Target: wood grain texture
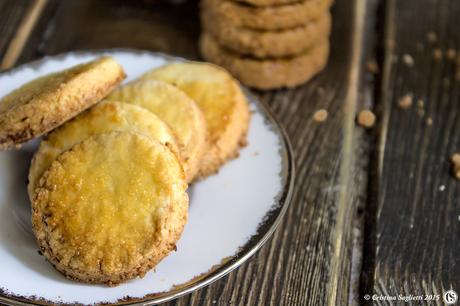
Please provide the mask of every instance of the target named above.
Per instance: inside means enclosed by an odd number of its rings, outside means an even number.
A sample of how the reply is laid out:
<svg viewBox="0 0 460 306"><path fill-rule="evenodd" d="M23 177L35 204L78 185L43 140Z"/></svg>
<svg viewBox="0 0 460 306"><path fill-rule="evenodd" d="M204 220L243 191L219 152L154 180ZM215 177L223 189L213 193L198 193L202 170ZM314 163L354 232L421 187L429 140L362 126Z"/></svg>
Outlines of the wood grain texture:
<svg viewBox="0 0 460 306"><path fill-rule="evenodd" d="M137 0L131 1L117 0L79 1L71 0L60 2L55 20L48 23L46 35L42 37L40 51L46 54L55 54L70 50L110 48L133 48L151 50L192 58L198 58L196 42L199 34L200 28L198 20L198 1L187 1L181 4L175 4L164 1L141 1Z"/></svg>
<svg viewBox="0 0 460 306"><path fill-rule="evenodd" d="M5 53L0 64L0 69L6 70L13 67L17 61L18 57L21 55L22 51L42 12L47 0L36 0L31 2L28 8L26 13L19 24L15 33L9 44L8 48Z"/></svg>
<svg viewBox="0 0 460 306"><path fill-rule="evenodd" d="M24 15L31 1L0 1L0 59L2 58L12 39L14 34Z"/></svg>
<svg viewBox="0 0 460 306"><path fill-rule="evenodd" d="M386 38L385 67L380 92L381 116L384 120L380 132L379 151L372 165L375 175L371 177L371 184L377 187L372 190L369 213L374 220L367 223L366 238L368 242L364 251L370 259L365 262L363 294L398 295L442 294L447 289L460 290L460 208L459 204L460 184L451 175L449 162L450 154L460 151L459 122L460 82L455 80L456 61L447 58L446 51L450 48L458 50L460 46L460 33L458 29L458 17L460 13L460 2L447 0L417 0L399 1L389 0L386 10ZM397 107L398 100L405 94L413 94L415 104L420 99L424 102L424 116L416 105L403 111ZM413 57L415 63L412 68L403 59L404 53ZM429 43L427 32L436 32L437 40ZM436 49L442 50L443 59L436 59L433 55ZM378 305L390 305L389 301L378 301ZM434 121L430 127L426 118L430 118Z"/></svg>
<svg viewBox="0 0 460 306"><path fill-rule="evenodd" d="M352 44L354 33L354 1L338 1L333 9L334 21L331 58L327 69L309 83L294 89L268 92L255 92L264 102L268 103L286 130L293 144L297 171L297 180L291 205L282 223L272 239L248 262L232 273L208 287L170 303L170 305L306 305L346 305L355 286L350 285L354 222L358 207L364 206L366 195L369 134L361 128L350 126L355 114L344 106L345 100L350 94L350 82L351 60L357 48ZM169 53L196 59L199 28L197 13L198 5L195 0L175 5L160 1L85 0L73 1L50 1L19 61L26 62L43 55L60 53L73 50L117 47L140 48ZM361 85L360 94L352 109L371 106L367 91ZM321 108L327 109L330 115L326 123L318 124L311 119L314 112ZM371 11L366 28L373 28L372 24L375 20ZM366 31L366 42L373 35L373 31ZM343 163L347 163L347 173L344 177ZM367 1L375 5L378 1ZM334 255L335 263L330 267ZM347 141L348 149L344 150Z"/></svg>

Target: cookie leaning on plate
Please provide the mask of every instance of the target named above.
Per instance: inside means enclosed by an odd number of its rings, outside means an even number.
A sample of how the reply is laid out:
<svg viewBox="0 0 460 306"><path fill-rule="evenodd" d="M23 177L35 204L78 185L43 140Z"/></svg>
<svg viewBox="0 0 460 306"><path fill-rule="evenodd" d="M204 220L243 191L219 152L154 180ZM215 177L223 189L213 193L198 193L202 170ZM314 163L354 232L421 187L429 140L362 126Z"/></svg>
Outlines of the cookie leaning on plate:
<svg viewBox="0 0 460 306"><path fill-rule="evenodd" d="M269 89L283 87L293 87L306 81L323 69L327 62L329 51L329 41L323 41L303 54L293 57L278 59L256 59L248 57L242 57L220 46L210 35L202 34L200 41L200 50L205 59L228 68L231 73L245 84L249 86L261 89Z"/></svg>
<svg viewBox="0 0 460 306"><path fill-rule="evenodd" d="M289 4L273 6L267 6L257 7L246 5L230 0L202 0L202 10L206 10L215 17L220 18L228 25L234 27L241 27L258 30L278 30L291 28L301 26L309 22L318 18L327 12L334 0L306 0Z"/></svg>
<svg viewBox="0 0 460 306"><path fill-rule="evenodd" d="M152 139L142 135L123 132L112 132L94 136L73 147L58 157L40 180L32 205L32 226L42 253L51 264L68 278L84 282L114 285L128 279L143 275L174 249L187 219L188 204L187 187L182 167L176 156L167 147Z"/></svg>
<svg viewBox="0 0 460 306"><path fill-rule="evenodd" d="M136 132L154 139L167 146L177 155L179 155L179 151L175 136L166 123L165 123L155 115L147 110L138 106L119 102L102 102L68 122L52 132L47 137L41 144L32 161L29 173L29 181L28 190L30 199L33 199L38 182L44 172L48 169L51 164L58 156L72 147L93 135L116 131Z"/></svg>
<svg viewBox="0 0 460 306"><path fill-rule="evenodd" d="M100 100L125 78L125 74L121 66L113 59L109 57L102 58L36 79L15 90L0 100L0 150L13 147L50 131Z"/></svg>
<svg viewBox="0 0 460 306"><path fill-rule="evenodd" d="M216 172L227 160L237 156L240 147L246 143L246 136L250 118L249 107L246 98L242 92L238 82L223 68L208 63L190 62L181 62L164 65L144 74L140 79L144 80L153 79L163 81L174 85L183 91L197 103L205 116L208 133L209 145L201 163L199 176L203 177Z"/></svg>
<svg viewBox="0 0 460 306"><path fill-rule="evenodd" d="M197 104L183 92L170 84L164 82L153 80L139 80L127 84L113 91L106 99L120 101L140 106L152 112L169 125L177 137L178 142L180 146L180 153L188 183L193 181L199 170L201 161L207 148L207 132L205 119Z"/></svg>
<svg viewBox="0 0 460 306"><path fill-rule="evenodd" d="M242 55L249 55L260 58L273 57L293 56L304 52L317 43L329 36L331 25L331 17L328 12L317 19L310 21L300 26L283 30L275 31L259 31L233 26L225 22L225 19L212 15L206 10L202 10L202 22L204 30L209 33L223 46L233 51Z"/></svg>

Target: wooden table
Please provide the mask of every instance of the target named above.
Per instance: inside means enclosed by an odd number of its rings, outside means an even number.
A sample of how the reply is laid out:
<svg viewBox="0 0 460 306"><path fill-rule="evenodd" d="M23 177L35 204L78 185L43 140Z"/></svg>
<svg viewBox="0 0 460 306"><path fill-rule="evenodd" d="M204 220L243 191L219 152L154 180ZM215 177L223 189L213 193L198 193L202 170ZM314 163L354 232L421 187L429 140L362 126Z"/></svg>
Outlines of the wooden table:
<svg viewBox="0 0 460 306"><path fill-rule="evenodd" d="M460 63L456 64L449 49L460 50L460 0L337 0L333 10L332 54L327 69L307 84L293 89L254 93L268 103L286 129L294 148L297 176L293 200L284 220L270 241L246 264L210 286L168 304L175 305L337 305L365 303L364 295L413 295L428 294L441 295L436 304L442 304L443 291L452 288L460 294L460 183L451 176L449 158L451 154L460 150L460 81L455 79ZM0 59L8 53L3 63L4 67L23 63L47 55L82 49L125 47L159 51L194 59L198 58L197 39L200 31L197 2L189 0L175 5L165 1L111 0L0 0ZM355 113L362 108L371 108L378 116L377 126L367 131L355 124ZM329 119L321 125L312 121L312 114L321 107L329 111ZM398 108L398 99L407 94L413 95L415 105L405 110ZM366 69L371 60L379 65L379 73L375 74ZM391 305L389 301L368 301L381 305ZM423 99L423 108L415 102Z"/></svg>

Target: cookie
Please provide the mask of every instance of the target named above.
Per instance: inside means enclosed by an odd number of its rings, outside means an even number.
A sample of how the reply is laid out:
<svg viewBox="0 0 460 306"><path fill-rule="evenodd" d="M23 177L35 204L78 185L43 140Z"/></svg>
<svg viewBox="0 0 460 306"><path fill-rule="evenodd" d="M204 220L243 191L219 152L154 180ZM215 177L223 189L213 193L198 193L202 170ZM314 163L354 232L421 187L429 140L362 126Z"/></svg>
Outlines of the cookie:
<svg viewBox="0 0 460 306"><path fill-rule="evenodd" d="M329 36L331 25L331 17L329 13L325 14L318 19L307 23L305 25L289 29L277 31L259 31L232 26L228 24L221 18L216 18L204 9L202 12L202 20L204 29L214 37L221 45L237 53L244 55L249 55L260 58L291 56L303 53L318 42Z"/></svg>
<svg viewBox="0 0 460 306"><path fill-rule="evenodd" d="M190 62L178 62L159 67L143 75L140 79L155 79L170 83L182 90L198 104L205 117L208 131L209 146L201 163L199 176L203 177L216 172L227 160L237 156L240 146L246 144L246 135L248 128L250 116L248 103L237 81L224 69L208 63Z"/></svg>
<svg viewBox="0 0 460 306"><path fill-rule="evenodd" d="M165 123L155 115L142 107L119 102L102 102L68 122L48 135L47 139L42 142L32 161L29 173L29 181L28 190L30 199L33 199L38 182L43 174L58 156L80 142L93 135L114 131L119 131L136 132L152 138L169 147L175 154L179 155L179 151L175 135Z"/></svg>
<svg viewBox="0 0 460 306"><path fill-rule="evenodd" d="M222 47L209 35L203 34L200 40L200 49L202 55L205 59L227 68L229 71L243 83L254 88L265 89L270 89L284 87L294 87L308 80L323 69L327 62L329 51L329 44L327 40L321 42L303 54L294 57L278 59L267 59L263 60L247 57L242 57Z"/></svg>
<svg viewBox="0 0 460 306"><path fill-rule="evenodd" d="M121 66L112 57L103 57L93 61L62 71L45 76L32 81L15 90L0 100L0 150L13 147L52 130L103 98L125 78L125 74Z"/></svg>
<svg viewBox="0 0 460 306"><path fill-rule="evenodd" d="M106 98L142 106L155 114L160 118L166 122L176 134L180 147L180 151L187 179L190 183L194 178L198 171L207 146L207 132L205 119L198 105L182 91L167 83L154 80L132 82L115 90Z"/></svg>
<svg viewBox="0 0 460 306"><path fill-rule="evenodd" d="M221 18L228 26L235 27L240 27L258 30L274 30L287 29L301 26L310 21L317 19L322 15L326 14L334 0L307 0L290 4L275 6L257 7L245 5L231 0L202 0L202 9L207 11L216 18Z"/></svg>
<svg viewBox="0 0 460 306"><path fill-rule="evenodd" d="M298 0L235 0L238 2L255 6L276 6L286 4L290 4L295 3L300 1Z"/></svg>
<svg viewBox="0 0 460 306"><path fill-rule="evenodd" d="M142 276L175 248L187 218L188 205L187 186L182 167L176 156L167 147L152 139L142 135L123 132L113 132L90 137L59 156L41 178L32 205L32 224L41 252L54 267L68 278L83 282L115 285L126 280Z"/></svg>

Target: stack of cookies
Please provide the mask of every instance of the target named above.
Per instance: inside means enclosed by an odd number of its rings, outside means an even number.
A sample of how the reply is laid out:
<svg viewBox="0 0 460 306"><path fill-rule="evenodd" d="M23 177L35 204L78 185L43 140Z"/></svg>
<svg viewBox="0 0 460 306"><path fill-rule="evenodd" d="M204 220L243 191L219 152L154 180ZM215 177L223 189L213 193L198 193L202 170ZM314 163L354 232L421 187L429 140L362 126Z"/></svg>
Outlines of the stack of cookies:
<svg viewBox="0 0 460 306"><path fill-rule="evenodd" d="M200 51L204 58L226 68L246 85L261 89L270 89L284 87L293 87L308 80L324 68L327 62L329 51L329 36L331 28L331 16L329 12L333 0L201 0L201 18L204 31L200 39Z"/></svg>

